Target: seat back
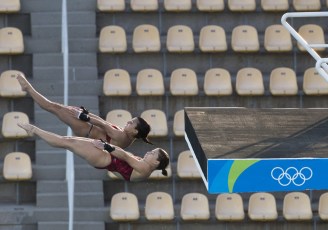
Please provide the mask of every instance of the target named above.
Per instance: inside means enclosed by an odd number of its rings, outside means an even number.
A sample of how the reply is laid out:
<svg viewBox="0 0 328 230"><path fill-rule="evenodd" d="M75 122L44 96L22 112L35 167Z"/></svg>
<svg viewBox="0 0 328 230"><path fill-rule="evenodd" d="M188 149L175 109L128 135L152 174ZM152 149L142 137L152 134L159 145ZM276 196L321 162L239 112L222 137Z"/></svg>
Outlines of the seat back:
<svg viewBox="0 0 328 230"><path fill-rule="evenodd" d="M197 0L196 3L197 9L200 11L212 12L223 11L224 9L224 0Z"/></svg>
<svg viewBox="0 0 328 230"><path fill-rule="evenodd" d="M142 112L140 116L150 125L151 129L148 136L153 137L160 137L167 136L168 134L168 130L167 119L165 114L163 111L155 109L150 109Z"/></svg>
<svg viewBox="0 0 328 230"><path fill-rule="evenodd" d="M140 71L139 71L137 75L136 84L136 90L137 94L142 96L149 95L164 95L165 91L164 84L163 76L161 72L155 69L144 69Z"/></svg>
<svg viewBox="0 0 328 230"><path fill-rule="evenodd" d="M164 0L164 9L167 11L190 11L192 7L192 1L190 0L178 0L180 1L172 0Z"/></svg>
<svg viewBox="0 0 328 230"><path fill-rule="evenodd" d="M313 24L308 24L301 26L298 31L299 35L309 44L325 44L325 41L324 32L321 26ZM306 49L298 42L297 41L297 46L300 51L305 52L306 52ZM316 51L324 51L325 49L325 47L314 47L313 49Z"/></svg>
<svg viewBox="0 0 328 230"><path fill-rule="evenodd" d="M311 68L306 69L303 76L303 90L306 95L327 95L328 93L328 83L317 71L315 67L311 67Z"/></svg>
<svg viewBox="0 0 328 230"><path fill-rule="evenodd" d="M288 0L273 0L275 1L269 0L261 0L261 6L264 11L287 11L289 8L289 4Z"/></svg>
<svg viewBox="0 0 328 230"><path fill-rule="evenodd" d="M17 123L29 123L29 120L28 115L22 112L18 112L12 111L14 112L8 112L4 115L3 119L2 128L2 135L6 138L23 138L28 137L28 135L26 131L18 126Z"/></svg>
<svg viewBox="0 0 328 230"><path fill-rule="evenodd" d="M326 193L321 194L319 200L318 213L321 220L327 221L328 219L328 192L324 192Z"/></svg>
<svg viewBox="0 0 328 230"><path fill-rule="evenodd" d="M298 93L298 88L296 74L294 70L290 68L282 67L277 68L273 69L270 75L270 83L269 87L271 94L276 96L279 95L297 95Z"/></svg>
<svg viewBox="0 0 328 230"><path fill-rule="evenodd" d="M20 0L1 0L0 3L0 13L10 13L19 12L21 8Z"/></svg>
<svg viewBox="0 0 328 230"><path fill-rule="evenodd" d="M136 196L134 194L126 192L121 192L113 195L111 199L110 212L110 217L115 221L127 221L138 220L140 216L138 200Z"/></svg>
<svg viewBox="0 0 328 230"><path fill-rule="evenodd" d="M16 181L25 180L30 180L32 177L32 167L31 160L28 154L21 152L11 152L6 155L4 160L3 171L3 175L6 180Z"/></svg>
<svg viewBox="0 0 328 230"><path fill-rule="evenodd" d="M10 27L5 27L0 29L0 54L22 54L24 51L24 41L22 32L18 28Z"/></svg>
<svg viewBox="0 0 328 230"><path fill-rule="evenodd" d="M102 53L121 53L126 52L127 48L127 42L125 30L121 27L120 26L110 25L111 26L106 26L101 29L99 37L99 51Z"/></svg>
<svg viewBox="0 0 328 230"><path fill-rule="evenodd" d="M120 109L116 109L108 112L106 116L106 121L123 128L127 123L128 121L132 120L132 116L130 112L126 110Z"/></svg>
<svg viewBox="0 0 328 230"><path fill-rule="evenodd" d="M231 221L236 221L243 220L245 216L242 197L238 194L236 193L226 194L228 193L222 193L224 194L219 194L216 199L215 210L215 215L218 220Z"/></svg>
<svg viewBox="0 0 328 230"><path fill-rule="evenodd" d="M240 69L237 73L236 82L236 90L238 94L242 96L245 95L263 95L264 93L264 88L263 79L261 71L255 68L249 67L248 67Z"/></svg>
<svg viewBox="0 0 328 230"><path fill-rule="evenodd" d="M319 11L321 8L321 1L319 0L293 0L293 6L296 11Z"/></svg>
<svg viewBox="0 0 328 230"><path fill-rule="evenodd" d="M183 151L179 154L177 162L177 174L179 178L188 179L197 179L201 178L200 172L199 172L192 154L191 154L190 150L187 150Z"/></svg>
<svg viewBox="0 0 328 230"><path fill-rule="evenodd" d="M202 28L200 32L199 41L199 47L202 52L219 52L226 51L227 49L226 35L224 30L222 27L214 25L207 25Z"/></svg>
<svg viewBox="0 0 328 230"><path fill-rule="evenodd" d="M154 11L158 10L158 0L131 0L130 6L131 4L131 9L134 11Z"/></svg>
<svg viewBox="0 0 328 230"><path fill-rule="evenodd" d="M286 220L311 220L313 216L312 211L312 209L310 199L308 195L302 192L290 192L285 195L283 203L283 215Z"/></svg>
<svg viewBox="0 0 328 230"><path fill-rule="evenodd" d="M152 221L157 221L170 220L174 219L174 210L173 201L171 195L165 192L154 192L147 195L145 205L145 216L147 220Z"/></svg>
<svg viewBox="0 0 328 230"><path fill-rule="evenodd" d="M15 70L8 70L3 72L2 72L0 76L0 96L3 97L12 97L10 98L18 97L22 97L26 96L26 92L22 90L21 86L16 78L19 73L22 74L24 74L22 72Z"/></svg>
<svg viewBox="0 0 328 230"><path fill-rule="evenodd" d="M133 39L132 43L134 52L138 53L145 52L156 52L160 51L161 45L160 41L160 37L158 29L154 26L152 25L145 24L137 26L134 30L133 35Z"/></svg>
<svg viewBox="0 0 328 230"><path fill-rule="evenodd" d="M111 69L113 70L108 70L105 74L103 84L103 91L104 95L109 96L127 96L131 95L132 90L131 81L129 73L125 70L121 69Z"/></svg>
<svg viewBox="0 0 328 230"><path fill-rule="evenodd" d="M279 24L274 24L276 25L271 25L266 28L264 38L264 46L267 52L284 52L291 51L293 46L292 43L291 36L289 32L284 26Z"/></svg>
<svg viewBox="0 0 328 230"><path fill-rule="evenodd" d="M203 194L199 193L188 193L183 196L181 203L181 207L180 214L182 219L186 221L189 220L207 220L210 218L210 214L208 198Z"/></svg>
<svg viewBox="0 0 328 230"><path fill-rule="evenodd" d="M97 9L102 12L111 12L124 11L125 9L125 0L97 0Z"/></svg>
<svg viewBox="0 0 328 230"><path fill-rule="evenodd" d="M194 42L193 33L190 27L183 25L177 25L170 27L167 34L167 38L166 45L169 52L192 52L194 49Z"/></svg>
<svg viewBox="0 0 328 230"><path fill-rule="evenodd" d="M259 42L257 30L255 27L248 25L239 25L234 28L232 32L231 44L233 51L238 52L254 52L259 51Z"/></svg>
<svg viewBox="0 0 328 230"><path fill-rule="evenodd" d="M232 85L230 73L225 69L219 68L213 68L206 71L204 79L204 91L206 95L211 96L218 96L218 95L222 96L227 95L231 95L232 93Z"/></svg>
<svg viewBox="0 0 328 230"><path fill-rule="evenodd" d="M248 211L248 215L251 220L257 220L261 221L276 220L278 217L277 209L276 204L276 200L274 196L272 194L264 192L257 192L259 193L254 193L250 196L249 200Z"/></svg>
<svg viewBox="0 0 328 230"><path fill-rule="evenodd" d="M179 137L183 137L185 132L184 115L184 110L182 109L183 110L176 111L175 115L174 113L173 128L173 132L175 136Z"/></svg>
<svg viewBox="0 0 328 230"><path fill-rule="evenodd" d="M171 94L176 96L181 95L187 96L196 95L198 94L198 83L196 74L193 70L186 68L180 68L175 70L171 73L170 86L170 90Z"/></svg>
<svg viewBox="0 0 328 230"><path fill-rule="evenodd" d="M256 1L254 0L241 0L243 1L237 0L228 0L228 7L230 11L255 11L256 7Z"/></svg>

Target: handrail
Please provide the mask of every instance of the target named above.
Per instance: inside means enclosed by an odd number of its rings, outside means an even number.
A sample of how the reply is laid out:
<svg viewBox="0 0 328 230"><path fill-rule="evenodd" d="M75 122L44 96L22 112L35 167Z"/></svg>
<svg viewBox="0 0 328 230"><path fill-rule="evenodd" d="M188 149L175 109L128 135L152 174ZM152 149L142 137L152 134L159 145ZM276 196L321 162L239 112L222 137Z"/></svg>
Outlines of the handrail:
<svg viewBox="0 0 328 230"><path fill-rule="evenodd" d="M68 37L67 18L67 0L62 0L62 25L61 29L62 35L62 40L61 38L62 44L63 66L64 84L64 105L68 105L68 81L69 59ZM74 216L74 162L73 153L67 150L66 151L66 177L68 196L68 203L69 215L68 230L73 230ZM72 132L69 127L67 130L67 136L71 136Z"/></svg>
<svg viewBox="0 0 328 230"><path fill-rule="evenodd" d="M324 58L323 58L312 48L324 47L328 48L328 44L310 44L305 40L300 35L287 21L288 18L293 18L298 17L296 18L305 17L328 17L328 12L289 12L291 13L286 13L282 16L281 21L282 24L290 33L306 50L316 61L316 69L321 76L327 81L328 81L328 59Z"/></svg>

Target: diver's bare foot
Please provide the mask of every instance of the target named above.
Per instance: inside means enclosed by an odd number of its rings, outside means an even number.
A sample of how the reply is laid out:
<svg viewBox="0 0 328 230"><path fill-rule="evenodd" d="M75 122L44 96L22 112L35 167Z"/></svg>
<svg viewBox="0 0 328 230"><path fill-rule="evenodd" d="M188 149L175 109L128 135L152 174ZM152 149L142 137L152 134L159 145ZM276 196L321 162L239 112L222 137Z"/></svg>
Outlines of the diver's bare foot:
<svg viewBox="0 0 328 230"><path fill-rule="evenodd" d="M20 84L22 89L22 90L27 91L27 89L31 87L30 83L29 83L23 74L18 74L16 78Z"/></svg>
<svg viewBox="0 0 328 230"><path fill-rule="evenodd" d="M18 123L17 125L26 131L29 136L33 136L34 132L34 131L36 127L30 124L26 123Z"/></svg>

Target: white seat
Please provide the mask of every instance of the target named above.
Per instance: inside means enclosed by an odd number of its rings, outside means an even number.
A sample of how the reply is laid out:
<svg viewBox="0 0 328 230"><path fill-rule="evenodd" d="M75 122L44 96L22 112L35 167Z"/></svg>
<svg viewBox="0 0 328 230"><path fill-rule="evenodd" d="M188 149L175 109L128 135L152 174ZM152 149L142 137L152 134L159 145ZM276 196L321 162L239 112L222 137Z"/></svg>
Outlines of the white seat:
<svg viewBox="0 0 328 230"><path fill-rule="evenodd" d="M196 73L192 70L188 68L178 68L180 69L176 69L171 73L170 84L170 91L172 95L177 96L181 95L186 96L188 96L197 95L199 90L198 87L198 83Z"/></svg>
<svg viewBox="0 0 328 230"><path fill-rule="evenodd" d="M255 27L248 25L240 25L235 27L234 28L232 32L231 43L231 44L233 51L238 52L254 52L259 51L259 42L257 29Z"/></svg>
<svg viewBox="0 0 328 230"><path fill-rule="evenodd" d="M293 6L296 11L317 11L321 10L321 1L319 0L293 0Z"/></svg>
<svg viewBox="0 0 328 230"><path fill-rule="evenodd" d="M208 25L201 28L199 39L199 47L202 52L222 52L227 50L226 34L223 28L219 26L213 25Z"/></svg>
<svg viewBox="0 0 328 230"><path fill-rule="evenodd" d="M328 192L324 192L326 193L321 194L319 199L319 203L318 212L320 219L326 221L328 220Z"/></svg>
<svg viewBox="0 0 328 230"><path fill-rule="evenodd" d="M180 1L172 0L164 0L164 9L167 11L190 11L192 7L192 3L191 0L178 0Z"/></svg>
<svg viewBox="0 0 328 230"><path fill-rule="evenodd" d="M290 192L285 195L283 203L283 215L286 220L311 220L313 216L310 199L308 195L302 192Z"/></svg>
<svg viewBox="0 0 328 230"><path fill-rule="evenodd" d="M126 110L120 109L116 109L108 112L106 116L106 121L116 125L123 128L127 123L128 121L132 120L132 116L130 112Z"/></svg>
<svg viewBox="0 0 328 230"><path fill-rule="evenodd" d="M150 125L151 129L150 133L149 131L149 136L152 137L160 137L167 136L168 134L168 130L167 119L165 114L163 111L156 109L149 109L144 111L143 111L140 116Z"/></svg>
<svg viewBox="0 0 328 230"><path fill-rule="evenodd" d="M280 67L273 69L270 75L270 83L269 87L271 94L276 96L283 95L290 95L290 96L299 94L298 93L298 88L296 74L294 70L290 68L283 67Z"/></svg>
<svg viewBox="0 0 328 230"><path fill-rule="evenodd" d="M17 77L18 74L24 74L20 71L14 70L9 70L2 72L0 76L0 96L3 97L8 97L13 98L18 97L22 97L26 96L26 91L23 91L16 77Z"/></svg>
<svg viewBox="0 0 328 230"><path fill-rule="evenodd" d="M4 27L0 29L0 54L22 54L24 51L24 40L23 35L20 29L12 27Z"/></svg>
<svg viewBox="0 0 328 230"><path fill-rule="evenodd" d="M301 26L298 30L298 32L300 35L309 45L314 44L325 44L325 41L324 32L321 26L313 24L308 24ZM298 42L297 41L297 46L299 50L304 52L307 50ZM314 47L313 49L316 51L325 51L325 47Z"/></svg>
<svg viewBox="0 0 328 230"><path fill-rule="evenodd" d="M306 95L327 95L328 93L328 83L317 71L315 67L312 67L305 70L303 77L303 90Z"/></svg>
<svg viewBox="0 0 328 230"><path fill-rule="evenodd" d="M0 13L10 13L19 12L21 8L20 0L1 0L0 3Z"/></svg>
<svg viewBox="0 0 328 230"><path fill-rule="evenodd" d="M160 51L161 47L160 36L158 29L155 26L147 24L143 24L138 26L134 29L133 35L133 39L132 44L134 52L138 53L145 52L156 52Z"/></svg>
<svg viewBox="0 0 328 230"><path fill-rule="evenodd" d="M276 204L276 200L274 196L272 194L263 192L258 192L252 194L249 199L248 211L248 215L251 220L264 221L276 220L278 217L277 209Z"/></svg>
<svg viewBox="0 0 328 230"><path fill-rule="evenodd" d="M122 27L118 26L112 25L110 26L106 26L101 29L99 37L99 51L102 53L121 53L126 52L127 48L127 42L125 30Z"/></svg>
<svg viewBox="0 0 328 230"><path fill-rule="evenodd" d="M25 130L21 128L16 124L21 123L29 123L29 120L28 115L22 112L18 112L12 111L14 112L8 112L4 115L2 125L2 135L6 138L24 138L29 136Z"/></svg>
<svg viewBox="0 0 328 230"><path fill-rule="evenodd" d="M136 84L136 91L138 95L145 96L150 95L157 96L164 95L165 91L164 84L163 76L161 72L159 70L153 69L144 69L140 71L139 71L137 75Z"/></svg>
<svg viewBox="0 0 328 230"><path fill-rule="evenodd" d="M293 47L292 42L291 36L289 32L284 26L279 24L274 24L276 25L271 25L266 28L264 38L264 46L267 52L286 52L291 51Z"/></svg>
<svg viewBox="0 0 328 230"><path fill-rule="evenodd" d="M197 0L196 3L197 9L200 11L210 12L214 12L223 11L224 9L224 0Z"/></svg>
<svg viewBox="0 0 328 230"><path fill-rule="evenodd" d="M208 198L203 194L199 193L188 193L183 196L181 203L181 207L180 214L182 219L186 221L191 220L207 220L210 218L210 214Z"/></svg>
<svg viewBox="0 0 328 230"><path fill-rule="evenodd" d="M191 154L190 150L186 150L179 153L179 154L177 162L177 174L179 178L186 179L200 179L201 177L200 173L196 165L195 159L194 159L192 154Z"/></svg>
<svg viewBox="0 0 328 230"><path fill-rule="evenodd" d="M140 216L139 206L138 202L138 198L132 193L125 192L121 192L113 195L111 199L110 212L110 217L115 221L129 221L138 220Z"/></svg>
<svg viewBox="0 0 328 230"><path fill-rule="evenodd" d="M193 33L190 27L183 25L177 25L170 27L167 33L167 38L166 45L169 52L190 52L194 51L194 42Z"/></svg>
<svg viewBox="0 0 328 230"><path fill-rule="evenodd" d="M269 0L261 0L261 6L264 11L287 11L289 8L289 4L288 0L273 0L275 1Z"/></svg>
<svg viewBox="0 0 328 230"><path fill-rule="evenodd" d="M206 95L211 96L220 96L231 95L232 93L232 85L230 73L225 69L219 68L213 68L206 71L204 79L204 91Z"/></svg>
<svg viewBox="0 0 328 230"><path fill-rule="evenodd" d="M145 207L145 216L147 220L152 221L161 221L170 220L174 219L174 210L173 201L171 195L165 192L153 192L149 194L148 194L146 198Z"/></svg>
<svg viewBox="0 0 328 230"><path fill-rule="evenodd" d="M32 178L32 165L31 160L28 154L21 152L11 152L6 155L4 160L3 167L3 175L6 180L17 181L24 180L28 180Z"/></svg>
<svg viewBox="0 0 328 230"><path fill-rule="evenodd" d="M178 111L174 114L173 127L173 132L175 136L179 137L183 137L185 132L184 115L184 111L183 109Z"/></svg>
<svg viewBox="0 0 328 230"><path fill-rule="evenodd" d="M230 11L255 11L256 7L256 1L254 0L228 0L228 7Z"/></svg>
<svg viewBox="0 0 328 230"><path fill-rule="evenodd" d="M154 11L158 10L158 0L131 0L130 6L131 4L131 9L134 11Z"/></svg>
<svg viewBox="0 0 328 230"><path fill-rule="evenodd" d="M240 69L237 73L236 82L236 90L238 94L242 96L247 95L263 95L264 93L264 88L263 77L261 71L255 68L249 67L248 67Z"/></svg>
<svg viewBox="0 0 328 230"><path fill-rule="evenodd" d="M106 72L104 77L103 84L103 91L104 95L109 96L127 96L131 95L132 89L130 75L126 70L120 69L111 69Z"/></svg>
<svg viewBox="0 0 328 230"><path fill-rule="evenodd" d="M125 9L125 0L97 0L97 9L102 12L109 12L124 11Z"/></svg>
<svg viewBox="0 0 328 230"><path fill-rule="evenodd" d="M243 220L245 216L242 197L239 194L235 193L228 194L226 193L222 193L224 194L219 194L216 199L215 209L215 213L216 219L226 221L238 221Z"/></svg>

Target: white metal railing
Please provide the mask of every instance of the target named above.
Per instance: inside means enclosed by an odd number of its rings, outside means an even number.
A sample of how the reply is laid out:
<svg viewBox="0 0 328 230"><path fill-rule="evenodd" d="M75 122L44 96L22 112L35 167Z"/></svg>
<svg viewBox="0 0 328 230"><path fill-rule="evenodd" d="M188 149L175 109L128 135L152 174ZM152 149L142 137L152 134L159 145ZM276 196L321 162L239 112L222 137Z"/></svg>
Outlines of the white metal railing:
<svg viewBox="0 0 328 230"><path fill-rule="evenodd" d="M67 8L67 0L62 0L62 23L61 27L62 31L62 40L61 38L62 46L63 64L64 86L64 105L68 105L68 83L69 61L69 52L68 43ZM67 150L66 153L66 178L68 194L68 201L69 215L68 230L73 230L74 216L74 162L73 153ZM69 127L67 131L67 136L71 136L72 132Z"/></svg>
<svg viewBox="0 0 328 230"><path fill-rule="evenodd" d="M288 18L296 18L317 17L328 17L328 12L293 12L289 13L286 13L282 16L281 21L282 24L290 33L306 50L316 61L316 69L321 76L327 81L328 81L328 58L322 58L314 49L314 48L323 47L327 48L328 44L310 44L305 40L303 38L287 21Z"/></svg>

